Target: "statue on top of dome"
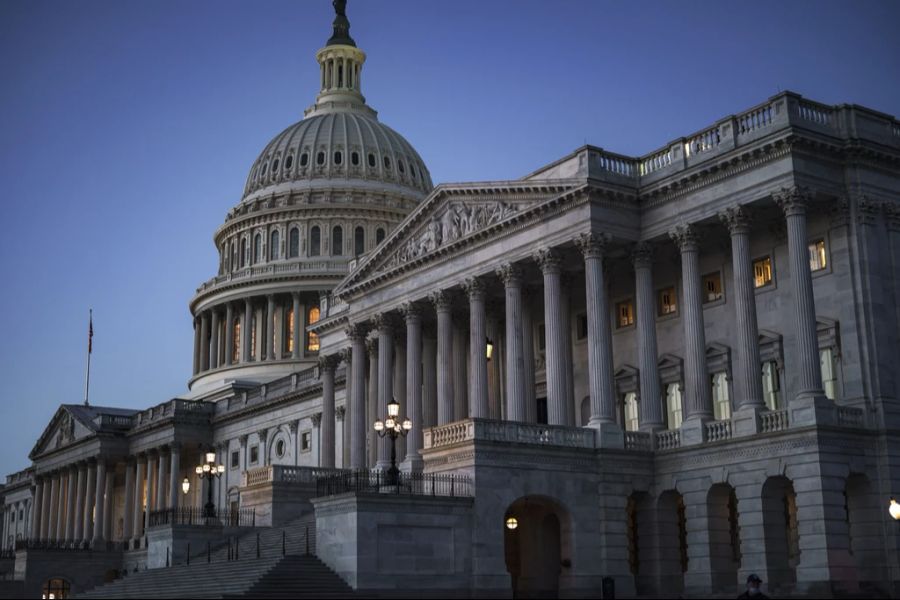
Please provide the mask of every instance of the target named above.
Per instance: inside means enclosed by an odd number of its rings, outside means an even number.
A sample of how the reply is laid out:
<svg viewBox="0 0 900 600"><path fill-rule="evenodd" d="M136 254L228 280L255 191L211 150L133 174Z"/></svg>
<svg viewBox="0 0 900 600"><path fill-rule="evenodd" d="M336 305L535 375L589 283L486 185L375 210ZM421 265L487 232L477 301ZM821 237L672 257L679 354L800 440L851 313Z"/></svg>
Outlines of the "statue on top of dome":
<svg viewBox="0 0 900 600"><path fill-rule="evenodd" d="M346 0L333 0L332 4L334 8L336 16L333 22L333 35L328 41L326 45L343 45L356 46L355 41L350 37L349 32L350 25L346 13Z"/></svg>

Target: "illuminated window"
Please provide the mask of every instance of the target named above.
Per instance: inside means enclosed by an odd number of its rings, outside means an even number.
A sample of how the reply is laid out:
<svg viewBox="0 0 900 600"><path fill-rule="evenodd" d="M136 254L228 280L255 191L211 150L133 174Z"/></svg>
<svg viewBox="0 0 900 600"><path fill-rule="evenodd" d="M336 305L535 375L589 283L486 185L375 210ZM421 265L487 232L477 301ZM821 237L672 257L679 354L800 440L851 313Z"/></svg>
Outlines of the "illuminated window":
<svg viewBox="0 0 900 600"><path fill-rule="evenodd" d="M293 352L294 344L294 314L292 309L286 312L284 339L286 340L286 350L289 354Z"/></svg>
<svg viewBox="0 0 900 600"><path fill-rule="evenodd" d="M833 350L830 348L820 349L820 363L823 387L826 397L832 400L836 400L836 395L838 383Z"/></svg>
<svg viewBox="0 0 900 600"><path fill-rule="evenodd" d="M774 361L767 361L762 366L762 378L764 399L767 406L770 410L779 410L781 407L780 390L780 384L777 366Z"/></svg>
<svg viewBox="0 0 900 600"><path fill-rule="evenodd" d="M332 255L337 256L341 256L343 253L343 241L342 228L339 226L334 226L332 230Z"/></svg>
<svg viewBox="0 0 900 600"><path fill-rule="evenodd" d="M669 287L659 291L658 296L658 312L659 316L663 316L677 313L676 293L674 287Z"/></svg>
<svg viewBox="0 0 900 600"><path fill-rule="evenodd" d="M384 240L385 236L385 230L382 228L378 228L376 231L376 244L379 244Z"/></svg>
<svg viewBox="0 0 900 600"><path fill-rule="evenodd" d="M677 429L682 423L683 418L682 405L682 395L679 383L672 383L667 386L666 391L667 421L668 429Z"/></svg>
<svg viewBox="0 0 900 600"><path fill-rule="evenodd" d="M270 239L269 256L269 260L275 260L279 257L280 251L279 253L280 237L279 232L280 231L276 230L271 233Z"/></svg>
<svg viewBox="0 0 900 600"><path fill-rule="evenodd" d="M639 413L637 395L635 392L630 392L625 394L623 402L624 406L624 425L626 431L637 431L639 428Z"/></svg>
<svg viewBox="0 0 900 600"><path fill-rule="evenodd" d="M365 235L364 228L360 226L355 228L354 235L354 254L358 256L359 255L365 253Z"/></svg>
<svg viewBox="0 0 900 600"><path fill-rule="evenodd" d="M616 304L617 322L617 327L621 328L630 326L634 324L634 308L633 301L630 299Z"/></svg>
<svg viewBox="0 0 900 600"><path fill-rule="evenodd" d="M54 578L49 580L44 585L42 598L49 599L65 599L70 597L71 591L69 582L60 578Z"/></svg>
<svg viewBox="0 0 900 600"><path fill-rule="evenodd" d="M722 299L723 298L721 273L717 272L703 276L703 291L704 295L703 299L703 303L714 302Z"/></svg>
<svg viewBox="0 0 900 600"><path fill-rule="evenodd" d="M256 357L257 347L257 330L258 332L257 319L255 312L252 317L252 325L250 333L251 349L250 354L252 359Z"/></svg>
<svg viewBox="0 0 900 600"><path fill-rule="evenodd" d="M316 352L319 350L319 339L317 334L309 331L308 338L307 351ZM311 325L317 322L320 317L320 312L319 308L314 306L308 311L308 323Z"/></svg>
<svg viewBox="0 0 900 600"><path fill-rule="evenodd" d="M826 249L824 240L819 240L810 244L809 245L810 267L811 271L818 271L826 268L827 264Z"/></svg>
<svg viewBox="0 0 900 600"><path fill-rule="evenodd" d="M319 256L321 253L321 229L317 226L313 226L310 232L310 249L309 256Z"/></svg>
<svg viewBox="0 0 900 600"><path fill-rule="evenodd" d="M252 262L253 264L257 264L261 260L262 256L262 241L261 234L257 233L254 238L254 242Z"/></svg>
<svg viewBox="0 0 900 600"><path fill-rule="evenodd" d="M772 263L770 257L765 257L753 262L754 282L755 287L758 288L769 285L772 281Z"/></svg>
<svg viewBox="0 0 900 600"><path fill-rule="evenodd" d="M299 256L299 230L296 226L290 230L289 237L289 258L295 258Z"/></svg>
<svg viewBox="0 0 900 600"><path fill-rule="evenodd" d="M240 353L241 331L241 325L240 320L236 319L233 326L233 335L232 358L232 362L236 362L239 361Z"/></svg>
<svg viewBox="0 0 900 600"><path fill-rule="evenodd" d="M714 416L715 420L728 420L731 416L731 409L726 372L719 372L712 375L711 379Z"/></svg>

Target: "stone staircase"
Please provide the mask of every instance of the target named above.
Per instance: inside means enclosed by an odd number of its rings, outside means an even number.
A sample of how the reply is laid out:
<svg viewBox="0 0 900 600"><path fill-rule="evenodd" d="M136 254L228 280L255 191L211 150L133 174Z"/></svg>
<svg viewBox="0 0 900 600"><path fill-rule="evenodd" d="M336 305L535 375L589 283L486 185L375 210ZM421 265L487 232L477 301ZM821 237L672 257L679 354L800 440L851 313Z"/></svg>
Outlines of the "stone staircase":
<svg viewBox="0 0 900 600"><path fill-rule="evenodd" d="M258 559L254 558L212 563L201 562L139 572L76 596L83 599L94 598L256 598L263 597L286 598L339 598L354 597L353 591L332 571L314 556L278 556Z"/></svg>
<svg viewBox="0 0 900 600"><path fill-rule="evenodd" d="M244 532L237 536L231 536L226 540L211 546L208 551L206 545L191 549L191 563L221 562L231 560L257 557L257 543L259 547L259 558L275 558L284 555L293 555L316 554L315 516L312 512L280 527L258 528Z"/></svg>

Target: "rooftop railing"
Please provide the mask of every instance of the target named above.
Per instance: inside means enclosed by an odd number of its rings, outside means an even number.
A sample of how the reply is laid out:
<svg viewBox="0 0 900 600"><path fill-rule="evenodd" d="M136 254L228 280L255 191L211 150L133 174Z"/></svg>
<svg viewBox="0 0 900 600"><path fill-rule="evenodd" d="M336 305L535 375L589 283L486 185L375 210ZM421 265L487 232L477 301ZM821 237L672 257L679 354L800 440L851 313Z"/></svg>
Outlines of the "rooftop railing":
<svg viewBox="0 0 900 600"><path fill-rule="evenodd" d="M347 493L368 494L384 494L414 496L453 497L470 497L474 494L470 477L452 474L398 473L396 481L385 471L372 471L362 470L337 474L317 479L316 495L320 497Z"/></svg>

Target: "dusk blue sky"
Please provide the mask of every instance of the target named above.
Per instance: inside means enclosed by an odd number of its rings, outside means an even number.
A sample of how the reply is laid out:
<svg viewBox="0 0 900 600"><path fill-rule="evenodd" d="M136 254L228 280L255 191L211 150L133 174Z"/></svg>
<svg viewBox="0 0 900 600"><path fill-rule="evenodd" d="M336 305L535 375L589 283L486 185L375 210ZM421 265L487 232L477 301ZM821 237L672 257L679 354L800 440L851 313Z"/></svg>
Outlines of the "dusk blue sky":
<svg viewBox="0 0 900 600"><path fill-rule="evenodd" d="M88 307L95 309L91 399L94 405L146 408L185 392L192 365L193 332L187 303L199 284L214 275L218 264L211 236L239 197L252 162L271 137L300 118L319 88L315 53L329 37L333 13L330 1L4 1L0 2L0 254L4 260L0 298L2 401L0 405L0 475L27 466L27 454L60 403L82 402ZM900 114L900 2L766 2L451 1L447 2L350 0L351 33L368 58L362 79L364 95L383 121L405 136L420 152L435 182L516 179L588 142L624 154L643 154L788 89L825 103L857 103L894 115Z"/></svg>

